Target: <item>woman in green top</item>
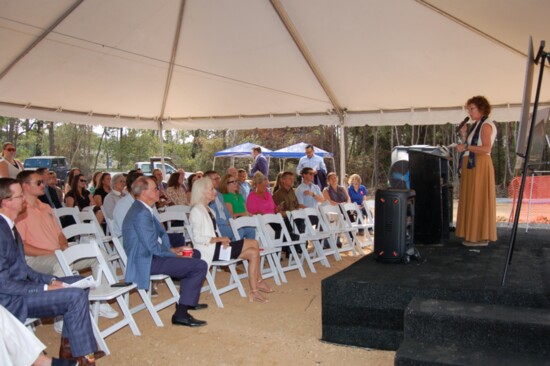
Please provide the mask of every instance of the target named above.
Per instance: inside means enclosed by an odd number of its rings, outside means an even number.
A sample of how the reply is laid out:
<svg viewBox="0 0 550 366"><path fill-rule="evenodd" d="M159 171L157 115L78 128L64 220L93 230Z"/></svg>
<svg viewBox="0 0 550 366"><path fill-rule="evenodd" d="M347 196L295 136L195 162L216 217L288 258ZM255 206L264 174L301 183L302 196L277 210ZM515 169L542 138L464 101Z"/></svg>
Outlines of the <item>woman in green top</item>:
<svg viewBox="0 0 550 366"><path fill-rule="evenodd" d="M239 186L236 178L229 174L225 174L222 178L219 185L219 190L222 194L226 205L233 218L236 218L242 216L250 216L246 209L246 203L243 196L239 192Z"/></svg>

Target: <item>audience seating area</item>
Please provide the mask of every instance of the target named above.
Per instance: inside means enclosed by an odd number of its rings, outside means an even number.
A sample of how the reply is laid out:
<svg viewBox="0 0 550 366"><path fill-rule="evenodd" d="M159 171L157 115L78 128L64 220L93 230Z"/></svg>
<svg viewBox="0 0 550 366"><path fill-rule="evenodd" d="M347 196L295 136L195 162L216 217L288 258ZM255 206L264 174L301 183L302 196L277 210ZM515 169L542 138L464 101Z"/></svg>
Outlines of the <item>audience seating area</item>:
<svg viewBox="0 0 550 366"><path fill-rule="evenodd" d="M363 247L374 244L372 238L373 219L371 215L363 216L361 208L353 204L344 204L337 206L322 206L318 208L297 210L285 213L292 225L292 234L288 229L281 214L258 215L229 220L234 236L239 239L239 228L254 227L261 250L261 269L264 280L272 278L276 285L281 286L288 282L285 272L297 270L303 279L307 276L306 269L315 275L315 265L330 267L329 257L341 260L340 252L349 252L353 255L364 254ZM127 260L122 243L123 238L111 236L113 221L106 219L105 231L91 211L79 212L77 208L63 208L53 210L59 222L66 216L71 216L75 223L62 229L71 246L65 251L56 251L56 256L66 275L73 275L70 264L79 259L92 257L97 259L99 267L95 288L90 291L91 316L97 341L101 349L109 354L106 337L128 325L135 336L141 334L132 314L146 309L156 325L160 327L164 325L157 312L178 302L179 292L171 277L164 275L151 275L151 289L154 283L167 285L169 297L162 299L153 299L150 291L137 289L135 284L119 287L110 287L115 283L123 281ZM248 278L248 263L239 259L225 261L214 261L208 272L201 293L211 293L217 306L223 308L222 294L235 290L243 297L248 296L242 281ZM185 236L186 243L192 246L191 235L192 230L189 221L190 206L170 206L159 216L168 233L179 233ZM116 303L121 312L117 319L104 330L99 327L99 305L101 301ZM130 305L131 292L137 292L142 303ZM28 319L26 323L30 329L38 323L39 319ZM361 229L365 236L363 240L358 240L358 233ZM220 275L225 266L228 270L229 275ZM357 219L348 214L352 211L357 212Z"/></svg>

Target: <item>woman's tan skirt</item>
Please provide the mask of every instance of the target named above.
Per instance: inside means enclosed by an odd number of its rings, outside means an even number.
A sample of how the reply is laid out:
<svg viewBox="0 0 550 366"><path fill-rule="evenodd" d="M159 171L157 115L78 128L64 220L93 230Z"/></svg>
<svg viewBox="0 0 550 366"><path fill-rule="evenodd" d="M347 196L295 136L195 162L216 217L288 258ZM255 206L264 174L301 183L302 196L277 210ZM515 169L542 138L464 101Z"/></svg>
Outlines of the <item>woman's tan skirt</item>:
<svg viewBox="0 0 550 366"><path fill-rule="evenodd" d="M472 169L467 169L468 156L464 157L462 163L462 174L460 182L460 192L457 217L456 236L465 238L468 242L497 241L496 228L496 197L494 169L491 156L483 154L476 154L476 166Z"/></svg>

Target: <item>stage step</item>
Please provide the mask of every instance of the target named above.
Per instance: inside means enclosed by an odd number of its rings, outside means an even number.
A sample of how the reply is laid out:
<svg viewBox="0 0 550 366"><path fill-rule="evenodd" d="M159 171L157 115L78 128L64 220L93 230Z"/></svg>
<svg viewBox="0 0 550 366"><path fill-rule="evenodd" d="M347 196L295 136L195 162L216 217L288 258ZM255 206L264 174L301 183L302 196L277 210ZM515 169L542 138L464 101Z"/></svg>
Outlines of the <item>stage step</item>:
<svg viewBox="0 0 550 366"><path fill-rule="evenodd" d="M431 365L428 360L435 360L433 364L456 365L482 364L486 366L494 364L518 364L512 361L525 358L525 362L518 363L529 366L533 357L539 357L550 364L550 311L542 309L520 308L495 305L414 298L405 310L404 325L404 341L396 354L396 364L405 365ZM419 350L419 363L412 362L415 349ZM462 359L468 355L468 362ZM436 360L449 361L442 363Z"/></svg>
<svg viewBox="0 0 550 366"><path fill-rule="evenodd" d="M451 365L474 366L550 366L550 360L548 355L536 353L522 353L510 352L479 347L472 347L468 348L452 344L444 346L440 345L429 344L408 339L406 339L401 345L395 356L395 366L447 366Z"/></svg>

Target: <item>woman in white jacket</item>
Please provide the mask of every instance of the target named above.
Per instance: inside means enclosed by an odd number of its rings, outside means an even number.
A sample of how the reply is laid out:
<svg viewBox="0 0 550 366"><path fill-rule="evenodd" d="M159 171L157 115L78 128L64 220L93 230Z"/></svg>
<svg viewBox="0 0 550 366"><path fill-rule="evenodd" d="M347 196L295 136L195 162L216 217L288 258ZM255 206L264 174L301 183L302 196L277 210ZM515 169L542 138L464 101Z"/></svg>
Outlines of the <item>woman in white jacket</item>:
<svg viewBox="0 0 550 366"><path fill-rule="evenodd" d="M218 237L216 231L215 215L207 205L215 199L217 193L209 177L205 177L196 181L193 185L193 189L191 195L191 202L192 208L190 214L190 222L192 234L192 240L195 248L201 252L201 259L205 260L210 267L213 260L219 260L220 249L223 248L231 247L231 259L241 258L248 261L249 281L250 287L249 302L257 301L263 303L269 302L268 300L258 292L272 293L273 289L266 284L261 277L260 268L260 258L258 241L251 239L244 239L233 241L226 237Z"/></svg>

